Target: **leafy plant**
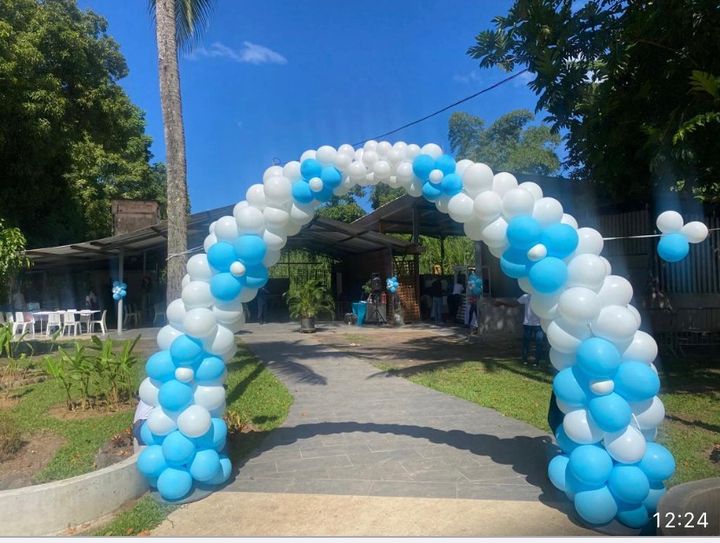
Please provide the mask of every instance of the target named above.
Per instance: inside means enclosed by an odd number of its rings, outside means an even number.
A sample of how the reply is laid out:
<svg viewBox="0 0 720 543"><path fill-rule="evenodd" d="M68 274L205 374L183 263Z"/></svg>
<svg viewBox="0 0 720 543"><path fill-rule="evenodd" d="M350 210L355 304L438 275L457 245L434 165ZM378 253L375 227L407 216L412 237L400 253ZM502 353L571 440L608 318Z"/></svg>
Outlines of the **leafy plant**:
<svg viewBox="0 0 720 543"><path fill-rule="evenodd" d="M302 283L297 283L291 284L289 290L282 295L288 305L291 318L295 319L300 318L312 318L324 313L332 314L335 306L332 295L320 281L312 280Z"/></svg>
<svg viewBox="0 0 720 543"><path fill-rule="evenodd" d="M46 367L45 372L51 377L58 380L62 384L66 397L65 399L68 410L72 410L72 386L73 384L67 371L62 359L45 356Z"/></svg>
<svg viewBox="0 0 720 543"><path fill-rule="evenodd" d="M90 348L96 351L95 362L96 375L98 390L110 404L116 407L128 396L133 387L132 378L132 370L137 362L137 357L132 353L140 338L139 334L133 341L125 341L120 352L115 352L112 339L101 340L96 336L92 336L92 344Z"/></svg>

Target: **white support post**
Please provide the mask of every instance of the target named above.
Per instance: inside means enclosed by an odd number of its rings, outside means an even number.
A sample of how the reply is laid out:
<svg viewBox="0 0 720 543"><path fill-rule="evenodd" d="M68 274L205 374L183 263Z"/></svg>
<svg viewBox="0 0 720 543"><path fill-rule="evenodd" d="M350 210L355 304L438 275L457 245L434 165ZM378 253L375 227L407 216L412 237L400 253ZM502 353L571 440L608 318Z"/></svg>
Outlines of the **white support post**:
<svg viewBox="0 0 720 543"><path fill-rule="evenodd" d="M121 297L118 302L117 319L117 332L119 336L122 335L123 328L123 307L124 301ZM124 274L124 250L120 249L119 255L118 266L118 281L122 283Z"/></svg>

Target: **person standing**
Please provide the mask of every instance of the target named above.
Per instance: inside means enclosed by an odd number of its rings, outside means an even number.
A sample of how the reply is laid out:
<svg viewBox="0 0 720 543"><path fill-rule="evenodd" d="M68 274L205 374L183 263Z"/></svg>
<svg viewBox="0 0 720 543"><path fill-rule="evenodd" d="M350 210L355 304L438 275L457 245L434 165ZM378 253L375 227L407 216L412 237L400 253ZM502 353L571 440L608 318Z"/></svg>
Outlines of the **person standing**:
<svg viewBox="0 0 720 543"><path fill-rule="evenodd" d="M522 352L522 361L524 365L528 365L528 358L530 342L534 340L535 344L535 357L534 366L538 366L540 362L544 357L544 346L545 336L540 324L540 319L533 311L530 305L531 295L526 293L517 299L517 303L524 305L523 329Z"/></svg>
<svg viewBox="0 0 720 543"><path fill-rule="evenodd" d="M460 306L461 297L464 291L464 287L461 281L462 281L459 276L454 283L452 293L448 299L448 304L450 315L450 322L453 323L455 322L458 310Z"/></svg>
<svg viewBox="0 0 720 543"><path fill-rule="evenodd" d="M440 325L442 320L442 284L439 277L436 277L431 286L430 291L432 298L431 319L433 319L436 325Z"/></svg>
<svg viewBox="0 0 720 543"><path fill-rule="evenodd" d="M98 306L97 297L92 288L90 288L85 298L85 303L86 309L93 310L97 310Z"/></svg>
<svg viewBox="0 0 720 543"><path fill-rule="evenodd" d="M269 292L265 286L259 288L256 296L257 306L257 317L259 324L263 325L266 319L267 303L267 296Z"/></svg>

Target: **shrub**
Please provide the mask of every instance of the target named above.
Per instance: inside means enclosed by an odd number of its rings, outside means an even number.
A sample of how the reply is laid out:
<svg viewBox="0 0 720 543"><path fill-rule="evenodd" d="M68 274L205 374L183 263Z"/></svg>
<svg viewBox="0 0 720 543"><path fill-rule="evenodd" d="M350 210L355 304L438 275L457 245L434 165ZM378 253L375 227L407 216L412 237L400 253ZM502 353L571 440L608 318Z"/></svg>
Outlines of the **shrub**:
<svg viewBox="0 0 720 543"><path fill-rule="evenodd" d="M19 452L24 443L21 433L14 419L8 417L0 418L0 459L5 459L13 456Z"/></svg>

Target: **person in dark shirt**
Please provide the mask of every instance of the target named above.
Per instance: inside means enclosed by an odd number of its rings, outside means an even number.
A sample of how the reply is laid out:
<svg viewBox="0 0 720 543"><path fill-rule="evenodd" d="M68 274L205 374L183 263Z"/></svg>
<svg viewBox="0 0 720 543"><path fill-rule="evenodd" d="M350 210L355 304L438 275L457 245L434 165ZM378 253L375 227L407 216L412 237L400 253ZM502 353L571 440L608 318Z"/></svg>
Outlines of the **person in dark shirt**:
<svg viewBox="0 0 720 543"><path fill-rule="evenodd" d="M267 298L268 292L267 288L263 286L258 291L256 296L257 308L257 315L258 321L261 325L265 323L266 319L267 302Z"/></svg>
<svg viewBox="0 0 720 543"><path fill-rule="evenodd" d="M442 316L442 284L438 276L431 284L430 293L432 297L432 302L431 317L437 325L441 324Z"/></svg>

